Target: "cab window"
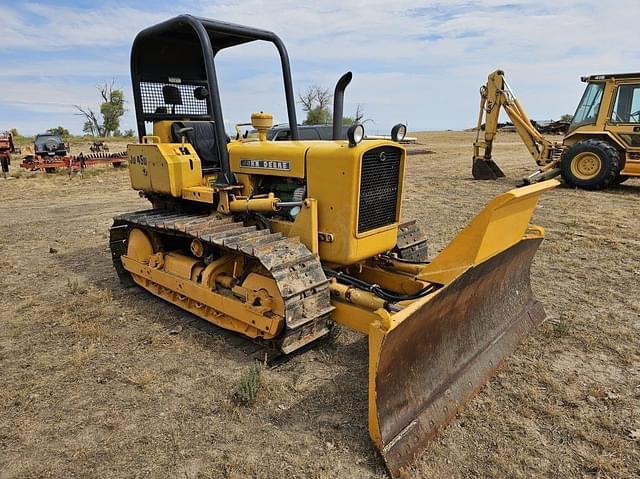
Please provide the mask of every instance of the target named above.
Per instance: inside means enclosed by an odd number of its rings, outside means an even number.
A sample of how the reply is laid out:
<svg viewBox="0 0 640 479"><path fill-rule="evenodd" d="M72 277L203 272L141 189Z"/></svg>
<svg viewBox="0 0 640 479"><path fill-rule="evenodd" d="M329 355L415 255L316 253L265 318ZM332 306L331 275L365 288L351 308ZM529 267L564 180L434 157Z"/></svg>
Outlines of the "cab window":
<svg viewBox="0 0 640 479"><path fill-rule="evenodd" d="M611 115L611 121L617 123L640 123L640 84L618 85L614 106Z"/></svg>
<svg viewBox="0 0 640 479"><path fill-rule="evenodd" d="M590 123L595 123L601 103L604 87L604 83L590 83L587 87L579 104L571 124L572 127Z"/></svg>
<svg viewBox="0 0 640 479"><path fill-rule="evenodd" d="M289 129L284 129L282 130L277 130L273 136L272 140L275 141L287 141L291 140L291 134Z"/></svg>

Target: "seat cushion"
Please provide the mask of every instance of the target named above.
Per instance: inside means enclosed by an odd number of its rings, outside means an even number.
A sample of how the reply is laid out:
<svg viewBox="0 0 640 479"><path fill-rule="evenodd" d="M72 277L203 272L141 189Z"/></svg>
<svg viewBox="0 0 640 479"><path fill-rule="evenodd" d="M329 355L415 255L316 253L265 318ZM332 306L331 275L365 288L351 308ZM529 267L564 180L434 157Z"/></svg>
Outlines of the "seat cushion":
<svg viewBox="0 0 640 479"><path fill-rule="evenodd" d="M171 128L172 132L173 141L177 143L182 142L182 136L178 131L183 128L193 128L185 134L187 142L193 146L201 161L203 169L219 169L220 164L216 148L215 128L214 122L208 121L178 121L173 123Z"/></svg>

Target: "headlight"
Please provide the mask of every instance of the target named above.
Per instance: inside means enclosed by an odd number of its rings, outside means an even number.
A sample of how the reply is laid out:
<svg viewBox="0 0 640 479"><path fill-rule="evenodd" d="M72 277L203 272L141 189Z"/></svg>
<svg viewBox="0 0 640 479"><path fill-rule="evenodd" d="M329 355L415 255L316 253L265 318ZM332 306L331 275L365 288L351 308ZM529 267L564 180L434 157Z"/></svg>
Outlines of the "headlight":
<svg viewBox="0 0 640 479"><path fill-rule="evenodd" d="M349 141L349 146L354 147L363 140L364 136L364 129L363 125L359 124L354 124L350 126L347 132L347 137Z"/></svg>
<svg viewBox="0 0 640 479"><path fill-rule="evenodd" d="M397 124L392 128L391 132L391 136L392 140L396 142L400 142L405 138L407 130L406 125L402 124Z"/></svg>

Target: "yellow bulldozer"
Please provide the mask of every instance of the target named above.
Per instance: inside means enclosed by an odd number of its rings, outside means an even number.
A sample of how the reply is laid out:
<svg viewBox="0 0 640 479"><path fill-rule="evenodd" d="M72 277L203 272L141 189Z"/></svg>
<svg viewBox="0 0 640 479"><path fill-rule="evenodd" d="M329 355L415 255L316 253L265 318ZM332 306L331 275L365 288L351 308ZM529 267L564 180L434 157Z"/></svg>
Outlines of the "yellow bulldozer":
<svg viewBox="0 0 640 479"><path fill-rule="evenodd" d="M363 125L352 125L342 140L342 97L352 74L343 75L335 88L333 140L300 141L289 60L283 41L269 31L184 15L141 31L132 46L131 69L139 142L127 146L131 186L150 201L150 209L116 216L109 235L114 266L122 281L131 282L211 323L247 336L267 348L288 355L326 338L335 323L369 336L368 412L370 437L392 475L397 474L482 386L519 342L544 316L543 306L532 296L529 265L544 235L542 228L528 224L540 194L558 183L554 180L505 193L493 199L445 249L429 262L426 257L426 244L415 223L399 223L407 153L400 143L406 129L400 124L392 129L392 140L365 140ZM250 115L259 137L230 139L225 132L216 73L215 55L221 50L254 41L271 42L280 56L291 141L268 141L266 133L273 121L270 114L262 112Z"/></svg>
<svg viewBox="0 0 640 479"><path fill-rule="evenodd" d="M500 112L503 108L539 168L534 174L522 179L526 185L560 175L569 186L587 189L601 189L625 182L629 177L640 177L640 73L593 75L580 78L587 85L567 132L561 143L547 139L536 129L506 81L503 70L496 70L489 75L487 82L480 90L481 100L477 126L477 136L474 145L472 173L475 179L495 179L505 175L492 158L493 142L497 132ZM484 136L480 137L484 124Z"/></svg>

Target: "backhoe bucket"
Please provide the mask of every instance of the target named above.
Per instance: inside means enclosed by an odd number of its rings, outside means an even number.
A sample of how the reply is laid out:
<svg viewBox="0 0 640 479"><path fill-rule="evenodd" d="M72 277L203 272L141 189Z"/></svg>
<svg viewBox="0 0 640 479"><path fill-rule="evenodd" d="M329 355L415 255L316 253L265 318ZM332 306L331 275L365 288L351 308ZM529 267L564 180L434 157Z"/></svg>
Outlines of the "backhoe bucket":
<svg viewBox="0 0 640 479"><path fill-rule="evenodd" d="M487 159L475 158L473 161L472 170L472 174L474 179L481 180L494 180L500 177L505 177L505 175L496 163L491 159Z"/></svg>
<svg viewBox="0 0 640 479"><path fill-rule="evenodd" d="M517 345L545 316L542 306L533 296L530 283L530 265L544 235L542 228L528 226L540 193L559 184L554 179L546 182L514 190L497 197L429 264L422 269L416 278L444 285L437 292L409 304L399 313L385 315L379 311L383 319L371 325L369 331L369 428L372 439L380 451L391 475L396 478L424 447L482 387Z"/></svg>

